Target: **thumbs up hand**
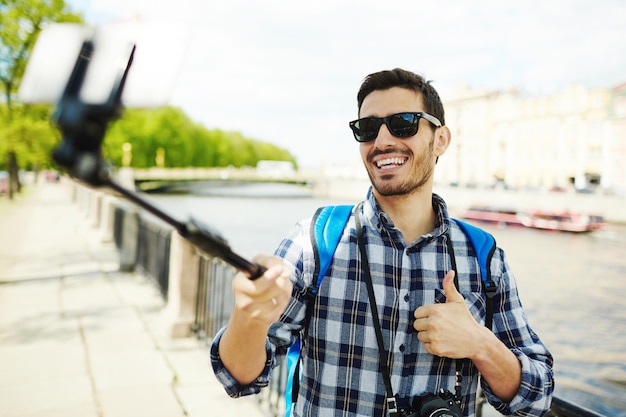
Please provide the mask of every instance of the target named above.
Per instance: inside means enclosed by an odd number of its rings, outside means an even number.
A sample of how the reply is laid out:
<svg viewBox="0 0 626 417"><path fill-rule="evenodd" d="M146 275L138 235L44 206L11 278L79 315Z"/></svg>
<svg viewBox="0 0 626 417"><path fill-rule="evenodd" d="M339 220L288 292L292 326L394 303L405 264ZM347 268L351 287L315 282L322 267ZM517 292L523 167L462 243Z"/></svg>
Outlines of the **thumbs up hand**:
<svg viewBox="0 0 626 417"><path fill-rule="evenodd" d="M481 342L482 326L473 317L464 301L463 297L458 291L454 283L455 271L449 271L445 276L442 284L446 299L446 303L422 306L416 309L414 313L415 320L414 327L418 332L418 338L424 345L426 351L434 355L452 358L472 358L475 353L479 351Z"/></svg>
<svg viewBox="0 0 626 417"><path fill-rule="evenodd" d="M454 282L455 272L453 271L449 271L444 278L443 283L443 289L446 296L446 303L453 303L464 302L464 298L458 291L456 287Z"/></svg>

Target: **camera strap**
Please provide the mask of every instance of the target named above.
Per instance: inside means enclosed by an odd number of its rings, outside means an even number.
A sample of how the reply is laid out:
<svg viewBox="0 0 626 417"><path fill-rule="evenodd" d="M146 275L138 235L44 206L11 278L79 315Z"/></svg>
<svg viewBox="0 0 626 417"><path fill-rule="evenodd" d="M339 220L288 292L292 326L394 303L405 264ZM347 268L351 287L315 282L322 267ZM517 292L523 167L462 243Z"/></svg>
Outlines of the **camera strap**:
<svg viewBox="0 0 626 417"><path fill-rule="evenodd" d="M387 352L384 346L377 306L370 272L368 259L366 251L362 228L359 214L360 206L355 211L355 217L357 236L357 240L360 252L363 272L365 276L375 332L377 340L379 353L379 364L385 385L387 400L387 406L389 417L395 417L400 415L397 403L397 398L393 393L390 377L389 368L387 364Z"/></svg>
<svg viewBox="0 0 626 417"><path fill-rule="evenodd" d="M397 402L397 398L393 393L393 389L391 384L390 373L387 363L387 358L388 354L384 346L382 333L374 291L365 244L359 212L360 212L360 206L354 211L357 235L357 241L361 257L362 267L367 287L368 294L379 352L379 363L386 391L388 413L390 417L396 417L401 415ZM455 360L456 369L455 370L455 393L456 401L459 401L461 393L461 383L462 379L461 372L461 365L459 361ZM451 242L448 246L451 256L452 268L455 272L455 285L458 290L458 274L456 274L456 264Z"/></svg>
<svg viewBox="0 0 626 417"><path fill-rule="evenodd" d="M447 234L447 246L449 253L453 270L455 274L454 281L455 286L457 290L459 290L458 275L455 256L451 238ZM461 385L462 379L461 364L459 360L455 360L456 369L455 372L455 392L456 400L460 402L461 394ZM487 312L487 316L490 316L489 309L488 307ZM490 302L487 302L488 306L492 306ZM488 325L491 326L491 324Z"/></svg>

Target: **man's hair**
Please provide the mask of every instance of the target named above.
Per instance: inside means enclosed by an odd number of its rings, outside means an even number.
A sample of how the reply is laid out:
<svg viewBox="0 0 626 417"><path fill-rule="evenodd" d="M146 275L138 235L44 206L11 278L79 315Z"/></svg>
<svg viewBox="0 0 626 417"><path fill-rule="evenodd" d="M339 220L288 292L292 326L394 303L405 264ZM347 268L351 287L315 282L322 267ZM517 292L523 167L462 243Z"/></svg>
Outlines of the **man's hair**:
<svg viewBox="0 0 626 417"><path fill-rule="evenodd" d="M363 102L367 95L377 90L386 90L395 87L407 88L421 94L423 101L424 111L436 117L445 125L444 109L439 95L435 89L431 84L431 81L427 81L421 76L409 71L398 68L391 70L386 70L370 74L364 79L357 96L359 114Z"/></svg>

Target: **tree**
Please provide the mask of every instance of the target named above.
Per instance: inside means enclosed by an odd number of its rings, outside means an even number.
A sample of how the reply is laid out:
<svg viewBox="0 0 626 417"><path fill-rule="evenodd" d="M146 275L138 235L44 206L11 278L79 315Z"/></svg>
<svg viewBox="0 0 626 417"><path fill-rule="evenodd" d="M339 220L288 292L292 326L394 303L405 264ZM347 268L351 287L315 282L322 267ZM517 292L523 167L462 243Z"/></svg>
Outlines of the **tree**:
<svg viewBox="0 0 626 417"><path fill-rule="evenodd" d="M127 109L121 118L110 125L103 143L103 155L117 166L122 165L124 143L132 144L132 167L143 168L155 166L155 157L159 148L165 149L164 167L198 167L255 166L259 160L287 160L295 163L295 158L286 150L269 143L246 138L238 132L228 132L217 129L210 130L191 120L182 110L169 106L150 110L142 109Z"/></svg>
<svg viewBox="0 0 626 417"><path fill-rule="evenodd" d="M52 105L15 105L12 114L12 119L10 123L0 123L0 146L0 155L7 155L9 149L20 156L20 164L23 168L36 171L38 167L44 168L52 165L50 155L60 137L59 131L52 125L50 117L52 110ZM7 120L6 114L7 108L0 108L0 120ZM3 138L11 138L10 143ZM0 170L4 165L0 163Z"/></svg>
<svg viewBox="0 0 626 417"><path fill-rule="evenodd" d="M63 0L0 0L0 78L3 88L5 110L3 124L5 126L3 138L7 146L7 169L9 173L9 198L13 198L13 193L19 190L18 167L18 148L22 145L28 145L28 141L24 142L24 135L27 131L23 127L14 126L14 96L24 73L25 67L37 37L46 24L56 22L81 22L82 18L79 14L72 12Z"/></svg>

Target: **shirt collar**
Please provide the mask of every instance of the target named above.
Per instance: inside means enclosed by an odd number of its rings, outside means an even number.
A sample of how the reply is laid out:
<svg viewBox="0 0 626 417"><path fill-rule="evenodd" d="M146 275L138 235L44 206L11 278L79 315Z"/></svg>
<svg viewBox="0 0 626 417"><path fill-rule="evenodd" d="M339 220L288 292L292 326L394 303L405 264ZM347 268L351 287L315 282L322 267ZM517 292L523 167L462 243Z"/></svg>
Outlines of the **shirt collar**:
<svg viewBox="0 0 626 417"><path fill-rule="evenodd" d="M380 233L385 229L390 230L396 227L391 219L380 207L372 191L372 187L370 186L363 208L363 214L370 224ZM433 231L423 236L418 240L437 238L442 235L446 234L450 226L450 219L445 201L438 194L432 193L432 202L437 220Z"/></svg>

